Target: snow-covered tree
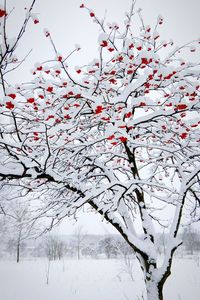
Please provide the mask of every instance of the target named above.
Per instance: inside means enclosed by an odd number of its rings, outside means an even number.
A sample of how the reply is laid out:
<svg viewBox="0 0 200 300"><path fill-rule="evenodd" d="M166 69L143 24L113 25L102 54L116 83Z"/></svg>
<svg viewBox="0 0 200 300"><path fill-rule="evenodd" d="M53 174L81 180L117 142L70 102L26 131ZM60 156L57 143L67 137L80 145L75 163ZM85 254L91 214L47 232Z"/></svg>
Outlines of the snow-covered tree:
<svg viewBox="0 0 200 300"><path fill-rule="evenodd" d="M1 241L5 246L7 243L7 251L11 253L15 252L17 264L20 260L20 255L21 251L24 247L25 243L30 239L36 238L42 231L42 226L38 224L37 220L33 219L32 210L31 205L27 198L17 196L18 192L13 193L13 187L11 187L6 189L8 194L13 196L7 196L6 202L5 200L2 207L3 213L4 211L3 219L1 218L0 220L3 220L4 225L4 229L2 233L3 237Z"/></svg>
<svg viewBox="0 0 200 300"><path fill-rule="evenodd" d="M182 234L183 245L186 252L192 255L193 255L195 251L198 252L200 252L200 235L198 231L192 228L190 227L192 226L187 226L189 227L184 228L184 230Z"/></svg>
<svg viewBox="0 0 200 300"><path fill-rule="evenodd" d="M109 236L106 236L100 240L99 243L99 247L98 245L99 251L100 253L104 253L109 260L112 257L116 257L118 254L118 249L116 244L113 238Z"/></svg>
<svg viewBox="0 0 200 300"><path fill-rule="evenodd" d="M75 229L73 233L73 237L74 247L77 254L77 259L79 260L81 258L81 254L84 241L86 237L86 232L85 234L83 226L79 226L76 228Z"/></svg>
<svg viewBox="0 0 200 300"><path fill-rule="evenodd" d="M7 69L13 60L14 54L4 43L9 43L5 36L6 32L5 27L1 25L3 40L1 59L1 82L4 95L1 99L0 166L0 178L11 184L19 184L33 193L34 197L40 195L42 213L53 217L52 225L67 216L73 215L86 203L101 214L122 236L134 251L143 270L148 300L163 300L163 286L171 271L172 259L175 251L182 242L177 236L181 223L189 217L191 222L198 220L200 155L199 148L200 137L199 100L200 91L199 76L199 64L181 58L185 51L192 55L197 49L199 39L180 47L174 46L172 41L162 41L158 28L163 25L163 18L159 16L155 26L146 25L143 20L141 10L135 10L135 1L133 1L130 12L126 13L124 27L114 23L107 24L97 18L94 12L82 4L81 8L87 10L91 19L102 29L99 38L99 56L87 65L75 69L77 76L73 76L68 63L69 57L81 49L78 45L70 54L60 54L54 43L50 32L45 29L45 35L50 41L55 52L55 60L36 64L34 68L32 82L12 87L8 85L5 79ZM158 236L156 231L159 226L166 227L167 237L165 255L161 264L158 263ZM131 23L133 17L139 17L141 27L137 35L132 28ZM7 16L5 9L1 9L1 24L5 23Z"/></svg>
<svg viewBox="0 0 200 300"><path fill-rule="evenodd" d="M57 259L61 260L61 259L65 254L66 247L65 243L61 240L60 240L58 236L53 236L49 235L44 239L44 243L45 253L48 259L51 260L57 260Z"/></svg>

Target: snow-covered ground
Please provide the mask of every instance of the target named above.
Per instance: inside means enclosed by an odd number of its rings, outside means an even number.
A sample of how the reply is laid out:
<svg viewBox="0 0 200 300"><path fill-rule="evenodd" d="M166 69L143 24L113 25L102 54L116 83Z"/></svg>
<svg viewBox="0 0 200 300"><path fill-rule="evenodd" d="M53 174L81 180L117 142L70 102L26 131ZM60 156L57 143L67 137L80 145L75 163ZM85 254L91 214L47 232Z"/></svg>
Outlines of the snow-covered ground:
<svg viewBox="0 0 200 300"><path fill-rule="evenodd" d="M94 260L89 259L75 260L68 260L51 262L49 276L49 285L46 284L47 266L48 268L47 259L34 261L23 261L18 264L13 261L0 261L0 300L70 300L142 300L142 294L144 291L144 287L142 283L142 275L136 261L134 261L134 280L133 282L127 272L123 272L124 268L123 261L117 260L108 260L104 259ZM176 258L173 265L173 274L166 284L165 293L165 299L169 300L195 300L199 299L200 291L200 268L194 259L180 259Z"/></svg>

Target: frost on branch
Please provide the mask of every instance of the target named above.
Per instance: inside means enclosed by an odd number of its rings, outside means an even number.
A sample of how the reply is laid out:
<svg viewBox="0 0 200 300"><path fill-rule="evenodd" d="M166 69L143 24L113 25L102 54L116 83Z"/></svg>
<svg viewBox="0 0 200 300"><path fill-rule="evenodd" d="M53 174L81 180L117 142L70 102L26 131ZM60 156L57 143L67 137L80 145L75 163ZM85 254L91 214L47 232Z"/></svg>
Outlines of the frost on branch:
<svg viewBox="0 0 200 300"><path fill-rule="evenodd" d="M31 186L34 193L39 192L43 203L44 210L58 222L66 216L73 215L84 203L88 203L118 230L135 251L145 271L145 280L156 286L155 281L162 286L169 274L173 253L180 244L177 235L183 212L194 221L198 218L199 200L199 180L200 160L199 145L200 139L199 98L200 92L198 64L183 61L179 53L183 48L198 49L198 40L181 47L174 47L172 41L161 41L159 28L163 23L163 18L159 15L155 31L151 25L144 24L140 10L138 14L142 24L139 36L135 36L130 24L134 13L134 4L126 17L124 29L113 23L106 25L99 20L94 13L82 4L81 8L87 8L90 16L102 29L98 42L99 56L87 65L75 67L76 77L72 76L68 67L68 58L80 49L79 45L68 55L62 55L58 52L48 31L44 34L49 37L55 51L55 59L50 62L39 63L34 66L32 83L24 84L12 89L5 87L5 95L1 104L1 136L0 143L1 155L0 160L1 166L0 175L2 180L16 181L26 177L26 184ZM162 267L159 269L157 263L157 237L154 227L156 223L160 226L167 226L169 235L169 241ZM139 220L142 237L138 233L135 224ZM165 219L165 209L171 212L171 218ZM169 47L168 55L162 50Z"/></svg>

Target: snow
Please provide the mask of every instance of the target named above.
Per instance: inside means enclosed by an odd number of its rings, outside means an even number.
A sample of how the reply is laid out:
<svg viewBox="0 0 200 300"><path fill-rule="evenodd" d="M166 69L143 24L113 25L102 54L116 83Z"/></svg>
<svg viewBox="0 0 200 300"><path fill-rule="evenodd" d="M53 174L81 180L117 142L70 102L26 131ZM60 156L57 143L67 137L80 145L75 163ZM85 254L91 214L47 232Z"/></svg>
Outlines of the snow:
<svg viewBox="0 0 200 300"><path fill-rule="evenodd" d="M133 268L134 272L134 280L133 282L127 272L123 272L124 268L123 261L111 259L110 260L100 259L96 260L90 259L72 260L56 261L50 263L49 285L46 284L46 280L47 260L43 259L35 261L22 261L18 264L13 261L0 261L0 281L1 299L6 300L56 300L54 299L64 300L68 299L73 300L86 300L90 299L99 300L123 300L127 299L134 300L142 299L142 294L144 294L144 287L142 281L142 275L139 269L137 261L135 259ZM195 260L186 258L182 259L176 257L172 269L172 275L165 285L164 294L165 299L182 300L196 300L200 292L200 268Z"/></svg>

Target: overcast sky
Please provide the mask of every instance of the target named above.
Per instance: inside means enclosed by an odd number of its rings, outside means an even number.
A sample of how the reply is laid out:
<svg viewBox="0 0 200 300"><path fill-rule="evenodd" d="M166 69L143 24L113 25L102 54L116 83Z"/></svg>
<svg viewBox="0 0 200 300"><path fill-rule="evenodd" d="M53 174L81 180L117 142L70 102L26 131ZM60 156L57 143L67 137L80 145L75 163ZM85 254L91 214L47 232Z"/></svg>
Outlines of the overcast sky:
<svg viewBox="0 0 200 300"><path fill-rule="evenodd" d="M123 24L124 14L130 7L131 0L103 0L99 1L89 0L82 1L76 0L58 0L54 1L44 0L36 0L36 4L34 10L40 20L39 24L35 25L30 21L26 34L19 48L18 53L21 58L31 49L33 50L21 69L16 72L18 80L26 81L30 79L30 70L34 65L35 62L40 62L48 59L54 57L53 50L43 32L43 28L48 28L59 51L64 55L73 50L75 44L80 44L83 50L70 60L70 64L74 66L86 63L96 57L98 47L97 43L99 28L92 20L87 11L78 7L82 3L94 10L95 14L102 19L106 13L107 21L114 21ZM163 39L172 39L180 45L194 39L200 38L200 20L199 16L200 8L200 0L137 0L136 7L142 7L144 19L147 24L155 24L158 13L164 17L164 24L161 29ZM28 7L32 0L9 0L8 3L9 8L16 7L10 18L10 32L11 36L15 36L25 13L24 7ZM137 28L137 18L134 23ZM17 79L14 78L13 83Z"/></svg>
<svg viewBox="0 0 200 300"><path fill-rule="evenodd" d="M129 10L131 0L87 0L83 1L75 0L37 0L33 12L37 14L40 22L35 26L31 20L21 44L18 50L19 57L22 58L31 48L33 51L19 71L19 69L10 77L10 82L17 83L21 81L29 81L31 77L30 69L34 66L34 63L43 61L54 57L53 52L48 40L44 35L43 31L44 27L49 29L56 45L59 50L64 56L74 49L74 44L80 44L82 49L70 62L73 66L84 64L96 57L98 47L97 43L99 28L92 20L87 11L78 7L83 3L92 9L98 17L103 18L106 12L108 22L115 22L122 24L125 12ZM136 7L143 9L143 15L146 24L155 24L157 16L160 14L164 17L164 25L160 31L163 39L172 39L179 45L200 37L200 20L199 16L200 10L200 0L138 0ZM11 14L9 23L10 37L15 36L24 16L25 12L24 8L28 6L31 2L30 0L7 0L9 8L15 7L15 10ZM91 233L98 233L115 232L105 224L101 222L101 218L94 214L85 214L79 216L79 224L84 224L85 230ZM61 226L60 232L67 233L71 233L73 230L72 222L67 221ZM135 26L137 26L137 21L134 22ZM4 2L0 0L0 4Z"/></svg>

